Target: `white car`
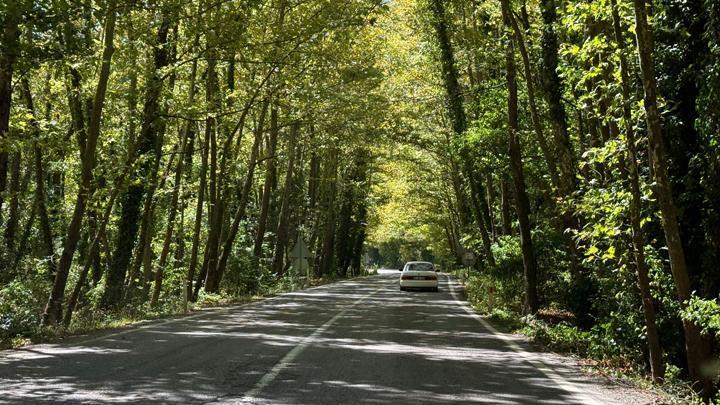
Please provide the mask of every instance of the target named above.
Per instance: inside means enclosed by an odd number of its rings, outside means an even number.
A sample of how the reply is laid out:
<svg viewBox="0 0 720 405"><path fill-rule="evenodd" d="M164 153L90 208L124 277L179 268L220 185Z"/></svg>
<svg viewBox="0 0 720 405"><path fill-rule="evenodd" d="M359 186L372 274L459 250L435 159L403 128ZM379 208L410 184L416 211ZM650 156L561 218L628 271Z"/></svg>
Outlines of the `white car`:
<svg viewBox="0 0 720 405"><path fill-rule="evenodd" d="M438 279L436 271L432 263L428 262L407 262L403 268L399 282L401 292L410 289L430 289L436 292L438 291Z"/></svg>

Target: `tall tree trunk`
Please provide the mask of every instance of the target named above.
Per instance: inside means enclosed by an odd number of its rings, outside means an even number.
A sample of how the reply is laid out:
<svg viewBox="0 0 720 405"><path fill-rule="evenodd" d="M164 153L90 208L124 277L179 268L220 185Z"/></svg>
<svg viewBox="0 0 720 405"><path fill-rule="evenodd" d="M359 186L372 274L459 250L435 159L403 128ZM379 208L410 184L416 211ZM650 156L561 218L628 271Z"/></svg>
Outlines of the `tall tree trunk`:
<svg viewBox="0 0 720 405"><path fill-rule="evenodd" d="M510 160L510 166L515 187L516 205L518 217L522 251L525 283L525 311L534 315L538 309L537 282L537 264L531 236L530 213L530 206L526 190L519 134L518 111L518 91L517 87L514 48L512 38L506 44L508 103L508 152ZM509 2L505 0L502 4L503 19L508 26L511 12Z"/></svg>
<svg viewBox="0 0 720 405"><path fill-rule="evenodd" d="M116 240L116 244L108 274L106 287L102 300L103 307L112 308L119 305L123 296L123 288L134 245L137 240L140 218L140 206L149 189L146 183L159 156L160 150L162 146L158 139L161 125L160 108L160 101L163 85L163 69L169 64L170 58L169 48L167 42L170 25L169 17L165 11L157 34L157 43L153 53L153 70L148 81L145 97L142 126L138 139L133 147L135 151L134 159L143 159L138 172L131 182L121 199L122 205Z"/></svg>
<svg viewBox="0 0 720 405"><path fill-rule="evenodd" d="M6 248L10 256L14 256L15 250L16 234L19 221L20 199L21 167L22 155L19 150L11 154L10 180L9 189L8 219L5 225L4 235L4 240Z"/></svg>
<svg viewBox="0 0 720 405"><path fill-rule="evenodd" d="M638 54L644 93L645 116L648 129L648 141L655 182L654 193L658 201L674 282L681 308L685 308L691 296L691 287L679 229L679 225L670 182L668 176L660 116L658 107L653 53L653 39L647 19L645 0L633 0L635 13L636 35ZM698 326L689 320L683 320L685 342L689 375L692 381L696 383L705 397L710 397L713 389L711 380L703 373L702 369L709 356L706 345L702 340Z"/></svg>
<svg viewBox="0 0 720 405"><path fill-rule="evenodd" d="M205 283L205 289L209 292L217 292L219 288L219 280L216 272L223 221L223 203L218 185L217 150L217 137L218 123L215 116L210 114L207 118L205 132L209 140L209 179L208 198L210 205L210 216L208 236L206 245L205 258L201 272L206 274ZM214 55L209 55L206 85L206 100L212 111L219 111L220 107L219 98L218 80Z"/></svg>
<svg viewBox="0 0 720 405"><path fill-rule="evenodd" d="M180 153L175 172L173 188L166 227L163 241L163 245L159 259L158 267L155 274L155 283L151 301L151 305L157 304L162 287L162 283L164 275L164 270L172 241L176 215L177 215L179 200L186 160L186 156L191 153L189 141L194 135L194 127L191 121L184 122L181 138ZM197 61L193 61L190 76L190 81L188 99L188 104L193 106L195 99L196 91ZM186 297L191 297L190 291L187 291Z"/></svg>
<svg viewBox="0 0 720 405"><path fill-rule="evenodd" d="M295 122L291 127L288 145L288 160L283 191L280 208L279 221L276 230L276 240L272 265L273 272L277 274L281 274L283 270L284 266L285 251L288 243L288 238L291 203L291 190L293 182L297 138L299 129L299 123Z"/></svg>
<svg viewBox="0 0 720 405"><path fill-rule="evenodd" d="M576 189L575 170L573 152L568 131L566 114L562 102L562 94L563 82L558 73L558 42L554 26L557 20L557 8L555 0L541 0L541 10L543 22L541 45L542 52L541 79L549 109L549 115L553 125L553 137L555 145L555 150L558 155L558 167L560 172L561 193L566 196Z"/></svg>
<svg viewBox="0 0 720 405"><path fill-rule="evenodd" d="M454 53L449 34L445 7L443 0L430 0L430 10L433 15L433 23L437 40L440 48L440 57L443 81L446 92L448 110L453 131L457 138L464 136L467 126L461 89L458 80L458 74L455 64ZM482 207L480 203L485 193L479 187L478 182L474 180L474 172L471 158L466 149L462 148L460 157L464 173L470 186L472 210L482 239L486 258L491 266L496 265L491 248L491 242L483 215Z"/></svg>
<svg viewBox="0 0 720 405"><path fill-rule="evenodd" d="M38 139L40 135L40 129L36 117L36 113L28 80L23 77L22 84L22 91L25 102L28 109L32 115L31 123L34 134L33 148L34 152L35 193L39 223L43 247L43 252L48 263L50 275L54 277L56 273L56 268L54 254L54 247L52 231L46 201L45 181L46 181L43 164L43 154L42 150L38 144Z"/></svg>
<svg viewBox="0 0 720 405"><path fill-rule="evenodd" d="M511 14L508 20L510 29L512 30L522 58L527 89L528 102L530 109L532 124L541 150L548 166L548 172L553 186L556 192L562 191L555 154L548 144L545 136L541 119L538 110L536 102L535 85L535 76L531 66L526 44L524 37L515 17ZM512 9L508 0L502 0L505 8Z"/></svg>
<svg viewBox="0 0 720 405"><path fill-rule="evenodd" d="M195 273L198 262L198 256L200 241L200 236L203 219L203 208L205 197L205 193L207 178L209 143L210 139L206 131L202 149L200 150L201 156L201 163L199 175L199 184L197 196L197 202L195 216L190 260L188 268L187 279L186 294L194 302L197 298L195 291L199 291L200 280L197 285L192 285L195 281Z"/></svg>
<svg viewBox="0 0 720 405"><path fill-rule="evenodd" d="M237 208L225 239L221 253L214 272L213 279L210 281L210 267L208 273L208 277L206 280L206 291L211 292L218 292L227 262L232 251L233 244L238 233L240 222L245 219L247 207L250 198L259 149L262 139L262 132L258 131L255 136L248 165L248 170L245 177Z"/></svg>
<svg viewBox="0 0 720 405"><path fill-rule="evenodd" d="M19 38L20 32L19 28L22 12L20 3L16 3L10 2L5 11L5 16L3 24L0 28L0 59L0 143L6 138L9 128L9 120L12 101L12 82L15 63L19 53ZM6 190L7 182L7 176L8 154L4 147L0 152L0 220L2 215L3 197Z"/></svg>
<svg viewBox="0 0 720 405"><path fill-rule="evenodd" d="M253 252L256 257L260 257L262 253L262 245L264 241L270 207L272 188L272 182L276 175L276 149L278 136L277 109L273 107L270 117L270 128L266 151L266 157L268 158L266 170L259 216ZM263 106L263 111L261 111L261 118L263 118L269 104L269 99L265 99Z"/></svg>
<svg viewBox="0 0 720 405"><path fill-rule="evenodd" d="M62 304L70 268L80 235L81 227L87 201L92 190L93 170L95 166L97 142L100 131L102 114L110 71L112 56L115 49L113 44L116 18L117 17L116 0L110 0L107 4L103 43L103 51L98 81L93 103L88 129L86 135L81 113L79 88L79 75L72 69L72 73L74 85L71 91L71 110L75 111L73 118L74 126L80 146L82 163L81 182L72 218L68 227L62 254L58 263L58 267L51 294L43 315L43 325L56 325L62 318Z"/></svg>
<svg viewBox="0 0 720 405"><path fill-rule="evenodd" d="M124 181L131 167L129 163L116 181L116 185L112 189L110 197L107 203L101 219L95 231L91 236L90 242L87 248L87 252L81 268L79 276L68 301L67 308L64 315L63 324L65 327L69 327L71 323L73 313L75 309L86 281L89 272L95 259L92 253L99 250L98 246L107 226L117 197L121 188L121 185Z"/></svg>
<svg viewBox="0 0 720 405"><path fill-rule="evenodd" d="M334 270L335 256L334 246L335 246L336 212L335 205L337 185L337 177L338 151L336 146L332 146L328 152L328 161L325 166L324 181L324 193L322 207L323 212L325 216L323 220L323 229L321 241L321 252L317 256L319 259L319 265L318 269L321 276L328 275Z"/></svg>
<svg viewBox="0 0 720 405"><path fill-rule="evenodd" d="M641 212L642 196L640 188L636 142L631 109L631 87L627 60L625 54L625 43L622 32L617 0L611 0L614 33L620 52L620 68L621 76L623 115L626 135L627 159L627 167L631 193L630 216L632 231L633 250L638 277L638 281L646 327L652 379L656 382L661 382L664 377L664 369L662 361L662 355L656 321L656 316L654 304L651 292L648 267L644 252L645 238L641 223Z"/></svg>
<svg viewBox="0 0 720 405"><path fill-rule="evenodd" d="M501 206L502 235L512 235L511 206L511 201L510 191L508 187L508 182L503 175L500 180Z"/></svg>

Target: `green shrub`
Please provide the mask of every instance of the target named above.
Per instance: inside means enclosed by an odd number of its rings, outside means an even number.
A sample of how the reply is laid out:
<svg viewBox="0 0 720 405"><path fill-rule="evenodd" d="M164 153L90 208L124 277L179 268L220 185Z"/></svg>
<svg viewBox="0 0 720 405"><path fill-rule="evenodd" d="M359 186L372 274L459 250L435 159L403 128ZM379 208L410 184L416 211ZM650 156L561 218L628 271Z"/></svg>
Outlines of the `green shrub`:
<svg viewBox="0 0 720 405"><path fill-rule="evenodd" d="M24 282L16 280L0 289L0 341L6 341L21 336L27 336L37 331L40 325L43 303L38 297L45 296L31 287L39 287L38 284L32 281Z"/></svg>

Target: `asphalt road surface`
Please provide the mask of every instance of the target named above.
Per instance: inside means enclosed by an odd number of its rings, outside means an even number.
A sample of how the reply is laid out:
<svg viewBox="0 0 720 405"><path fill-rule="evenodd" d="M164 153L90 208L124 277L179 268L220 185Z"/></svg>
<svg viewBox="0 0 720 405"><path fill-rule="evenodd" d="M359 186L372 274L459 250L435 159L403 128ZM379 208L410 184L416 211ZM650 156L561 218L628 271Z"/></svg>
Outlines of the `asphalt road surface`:
<svg viewBox="0 0 720 405"><path fill-rule="evenodd" d="M420 403L439 404L462 403L611 403L610 390L577 373L577 369L553 360L551 355L534 353L518 338L496 332L459 300L459 285L442 274L439 292L399 292L396 272L371 277L351 280L284 295L251 304L207 311L184 317L147 323L130 328L71 339L62 343L29 346L24 349L0 352L0 403L76 402L247 403L335 404L354 403Z"/></svg>

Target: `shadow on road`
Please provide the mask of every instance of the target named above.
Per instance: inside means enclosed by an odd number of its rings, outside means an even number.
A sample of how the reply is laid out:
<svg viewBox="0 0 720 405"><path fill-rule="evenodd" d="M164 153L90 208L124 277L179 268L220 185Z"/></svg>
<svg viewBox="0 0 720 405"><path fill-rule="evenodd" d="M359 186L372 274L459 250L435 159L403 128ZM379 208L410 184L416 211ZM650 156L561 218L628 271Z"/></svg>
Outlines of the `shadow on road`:
<svg viewBox="0 0 720 405"><path fill-rule="evenodd" d="M541 372L521 358L464 311L449 293L446 279L440 293L398 292L396 273L351 281L293 293L259 303L210 313L194 318L155 324L125 334L113 334L86 342L41 345L0 353L0 403L55 402L114 402L147 401L188 403L237 402L293 348L305 341L304 350L258 393L253 402L286 403L571 403L574 399ZM307 337L341 310L347 310L326 330L308 342ZM359 300L374 292L372 296L353 306Z"/></svg>

